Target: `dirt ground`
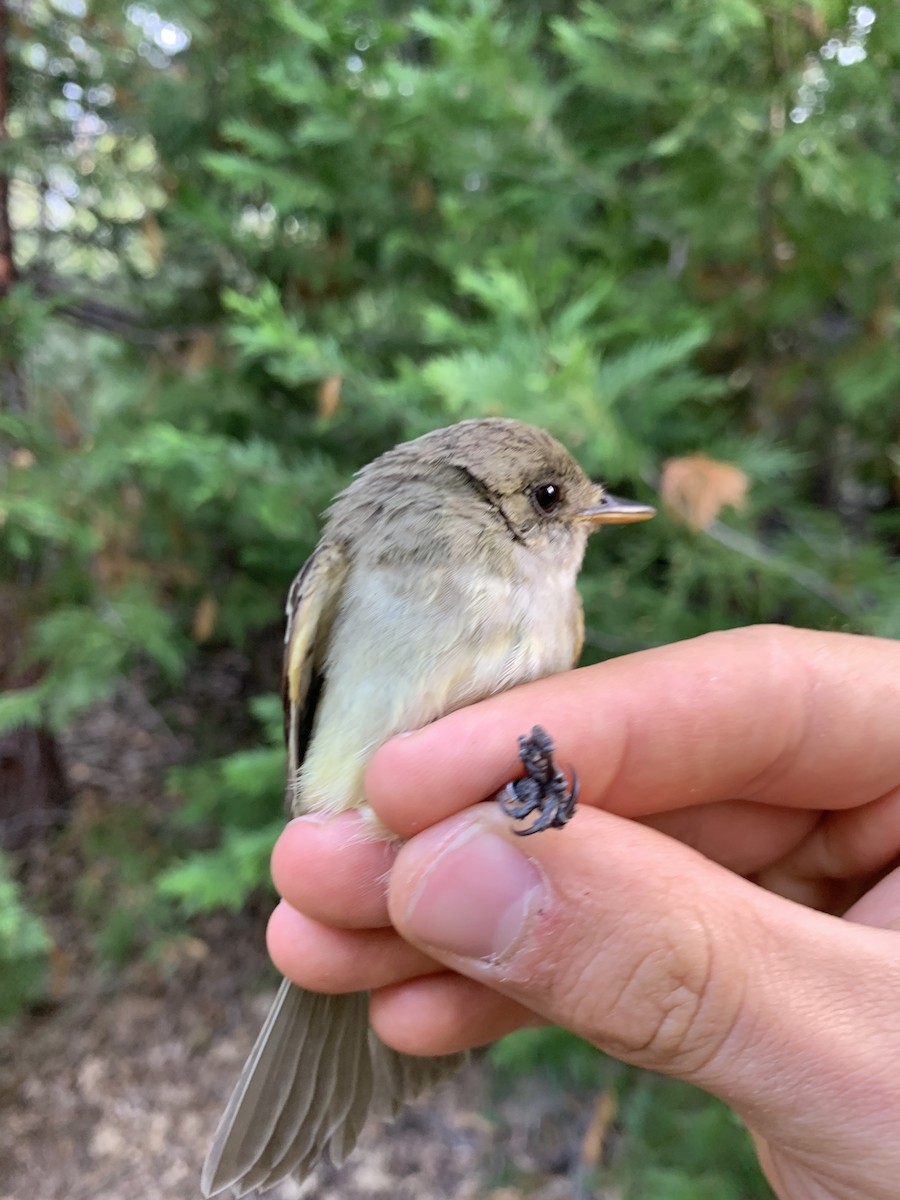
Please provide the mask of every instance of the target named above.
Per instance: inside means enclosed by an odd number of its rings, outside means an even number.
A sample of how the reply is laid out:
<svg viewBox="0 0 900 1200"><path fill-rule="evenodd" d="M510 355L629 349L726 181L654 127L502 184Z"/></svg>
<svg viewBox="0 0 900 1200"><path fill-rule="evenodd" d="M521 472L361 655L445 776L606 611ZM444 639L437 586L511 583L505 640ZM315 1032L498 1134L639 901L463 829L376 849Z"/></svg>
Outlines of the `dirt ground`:
<svg viewBox="0 0 900 1200"><path fill-rule="evenodd" d="M112 703L89 714L66 738L64 749L75 795L66 830L51 839L38 839L18 862L26 893L45 918L54 942L52 999L0 1033L0 1200L199 1200L199 1170L214 1126L265 1014L275 986L266 973L262 915L221 915L196 924L163 955L141 958L119 971L103 963L94 950L94 931L73 899L84 884L84 859L75 851L82 830L118 807L159 803L165 768L189 754L190 730L177 736L131 684ZM273 1200L429 1200L601 1198L581 1187L584 1132L590 1119L587 1108L532 1079L498 1100L484 1063L476 1064L389 1126L371 1129L350 1160L339 1170L325 1169L301 1186L290 1181L267 1193Z"/></svg>

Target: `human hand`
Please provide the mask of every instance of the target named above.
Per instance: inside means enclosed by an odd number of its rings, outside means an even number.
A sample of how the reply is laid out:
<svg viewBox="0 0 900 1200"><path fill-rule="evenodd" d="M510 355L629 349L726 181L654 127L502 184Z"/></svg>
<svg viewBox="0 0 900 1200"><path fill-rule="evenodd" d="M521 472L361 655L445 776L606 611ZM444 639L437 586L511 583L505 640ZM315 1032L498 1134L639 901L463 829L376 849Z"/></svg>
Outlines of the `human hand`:
<svg viewBox="0 0 900 1200"><path fill-rule="evenodd" d="M408 840L400 850L366 836L358 816L292 822L276 846L272 873L284 899L269 925L272 958L296 983L326 991L373 989L371 1020L382 1039L407 1053L438 1054L491 1040L523 1024L553 1020L624 1060L686 1079L724 1098L749 1123L770 1181L783 1200L862 1200L896 1197L900 1165L900 1093L894 1064L900 1059L900 870L885 874L900 853L900 643L775 627L716 634L543 680L471 707L381 748L369 767L366 793L384 823ZM476 805L517 773L516 736L537 721L554 734L561 766L573 762L581 781L581 807L567 830L518 840L495 803Z"/></svg>

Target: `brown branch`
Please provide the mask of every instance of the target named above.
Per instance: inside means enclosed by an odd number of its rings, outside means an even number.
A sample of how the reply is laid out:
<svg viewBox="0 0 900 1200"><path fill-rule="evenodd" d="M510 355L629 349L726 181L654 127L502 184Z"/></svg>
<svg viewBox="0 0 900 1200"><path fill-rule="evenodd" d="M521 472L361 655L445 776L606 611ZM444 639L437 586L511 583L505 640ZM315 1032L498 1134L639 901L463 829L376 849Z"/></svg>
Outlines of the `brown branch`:
<svg viewBox="0 0 900 1200"><path fill-rule="evenodd" d="M70 284L42 273L29 274L26 278L36 295L44 299L56 300L52 311L84 327L113 333L131 342L142 344L153 344L168 334L148 327L145 318L139 313L100 301L75 295Z"/></svg>
<svg viewBox="0 0 900 1200"><path fill-rule="evenodd" d="M0 172L0 300L8 294L15 280L15 270L13 252L13 239L9 206L9 180L5 172ZM8 128L9 93L8 56L9 20L7 0L0 0L0 148L5 149L9 139Z"/></svg>
<svg viewBox="0 0 900 1200"><path fill-rule="evenodd" d="M6 299L16 281L13 235L10 213L9 178L5 172L0 171L0 304ZM0 357L0 410L23 412L27 406L26 390L21 368L13 348ZM0 150L5 150L9 140L8 125L9 102L10 96L8 62L9 38L9 13L7 0L0 0Z"/></svg>
<svg viewBox="0 0 900 1200"><path fill-rule="evenodd" d="M55 300L53 310L56 315L62 316L84 327L112 333L134 344L154 346L169 344L173 338L186 340L212 327L196 325L180 325L176 327L154 327L148 324L146 316L140 312L74 294L72 283L43 273L29 272L22 278L40 298Z"/></svg>

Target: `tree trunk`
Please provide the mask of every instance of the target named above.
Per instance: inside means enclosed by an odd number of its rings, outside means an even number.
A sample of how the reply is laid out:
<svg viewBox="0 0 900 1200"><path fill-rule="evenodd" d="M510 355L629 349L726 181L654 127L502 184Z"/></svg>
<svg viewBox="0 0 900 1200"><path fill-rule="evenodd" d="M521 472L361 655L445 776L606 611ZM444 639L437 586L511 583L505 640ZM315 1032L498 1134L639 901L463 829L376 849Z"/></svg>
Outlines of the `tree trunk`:
<svg viewBox="0 0 900 1200"><path fill-rule="evenodd" d="M57 744L51 732L43 727L21 727L0 734L0 846L17 850L31 837L57 823L67 797L67 789ZM0 596L0 692L33 682L36 673L21 674L18 663L27 628L26 605L14 598L15 592L5 599ZM16 283L14 239L10 210L9 176L0 171L0 310ZM6 346L0 345L0 411L26 412L27 398L24 377L13 339L6 339ZM0 150L5 150L9 141L8 120L10 102L9 61L10 24L7 0L0 0Z"/></svg>
<svg viewBox="0 0 900 1200"><path fill-rule="evenodd" d="M10 216L9 177L0 171L0 309L12 289L16 277L12 226ZM7 346L5 350L0 346L0 411L24 411L27 406L24 381L14 346ZM6 150L9 139L8 116L10 101L9 72L9 12L7 0L0 0L0 151Z"/></svg>

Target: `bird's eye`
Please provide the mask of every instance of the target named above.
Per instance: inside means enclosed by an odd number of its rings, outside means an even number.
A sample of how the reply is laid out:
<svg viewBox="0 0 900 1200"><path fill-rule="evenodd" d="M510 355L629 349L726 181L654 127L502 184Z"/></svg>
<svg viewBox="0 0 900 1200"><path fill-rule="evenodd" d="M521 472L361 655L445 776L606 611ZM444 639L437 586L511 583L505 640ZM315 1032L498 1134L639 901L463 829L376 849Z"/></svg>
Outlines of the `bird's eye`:
<svg viewBox="0 0 900 1200"><path fill-rule="evenodd" d="M543 483L534 487L531 492L531 500L536 510L542 515L551 515L559 506L563 499L562 490L558 485L551 483Z"/></svg>

